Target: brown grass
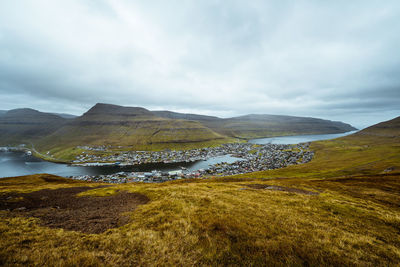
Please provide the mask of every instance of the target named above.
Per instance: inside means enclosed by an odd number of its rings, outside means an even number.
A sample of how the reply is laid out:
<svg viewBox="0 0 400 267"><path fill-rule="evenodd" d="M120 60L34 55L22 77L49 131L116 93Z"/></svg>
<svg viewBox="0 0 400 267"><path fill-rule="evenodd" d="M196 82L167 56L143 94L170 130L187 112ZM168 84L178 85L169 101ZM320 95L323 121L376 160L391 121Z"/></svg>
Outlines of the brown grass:
<svg viewBox="0 0 400 267"><path fill-rule="evenodd" d="M130 222L122 227L108 230L100 234L89 234L73 231L43 227L37 218L16 217L5 211L0 211L0 265L11 265L138 266L194 266L238 265L243 266L397 266L400 261L400 152L398 140L368 137L354 137L315 143L312 148L316 151L316 158L310 163L278 170L217 179L178 181L159 184L127 184L89 190L81 193L81 197L95 196L100 197L116 194L121 190L147 196L151 201L129 213ZM84 183L57 178L52 182L43 180L43 175L0 180L0 192L30 192L41 189L80 186ZM292 192L276 190L258 190L243 186L252 184L256 187L271 187L296 189ZM299 194L300 191L318 192L318 195Z"/></svg>
<svg viewBox="0 0 400 267"><path fill-rule="evenodd" d="M149 200L146 196L136 193L119 192L116 194L104 197L95 197L87 196L81 197L75 196L79 193L92 189L92 187L70 187L72 188L46 189L23 194L10 193L6 194L0 194L0 210L5 210L10 211L10 216L20 216L40 218L41 225L53 228L60 228L88 233L101 233L111 228L119 227L128 223L129 217L121 214L135 210L139 205L146 204ZM104 188L105 186L99 187Z"/></svg>

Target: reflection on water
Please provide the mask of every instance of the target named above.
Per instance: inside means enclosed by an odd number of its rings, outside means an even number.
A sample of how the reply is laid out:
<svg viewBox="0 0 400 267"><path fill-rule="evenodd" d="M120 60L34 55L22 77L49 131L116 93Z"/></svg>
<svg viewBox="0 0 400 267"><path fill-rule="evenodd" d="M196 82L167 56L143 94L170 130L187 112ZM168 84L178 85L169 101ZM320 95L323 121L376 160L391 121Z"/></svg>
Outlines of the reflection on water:
<svg viewBox="0 0 400 267"><path fill-rule="evenodd" d="M258 139L253 139L249 141L249 143L258 144L295 144L307 142L317 141L322 140L332 139L340 137L349 135L354 133L358 131L350 131L350 132L335 134L310 135L287 136L279 137L264 138Z"/></svg>
<svg viewBox="0 0 400 267"><path fill-rule="evenodd" d="M0 177L7 177L18 176L41 173L47 173L62 176L95 175L105 175L120 172L146 172L154 170L167 171L177 170L184 167L191 171L202 169L206 169L210 165L222 162L231 163L239 159L228 155L211 158L205 161L174 163L160 163L144 164L132 166L74 166L64 164L48 162L25 154L21 152L0 152Z"/></svg>

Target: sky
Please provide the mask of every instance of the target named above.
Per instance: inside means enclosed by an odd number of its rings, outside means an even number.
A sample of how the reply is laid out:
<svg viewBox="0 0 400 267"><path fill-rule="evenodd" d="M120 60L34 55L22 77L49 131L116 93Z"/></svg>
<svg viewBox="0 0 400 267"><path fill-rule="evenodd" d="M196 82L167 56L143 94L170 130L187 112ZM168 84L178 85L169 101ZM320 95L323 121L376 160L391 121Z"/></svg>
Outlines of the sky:
<svg viewBox="0 0 400 267"><path fill-rule="evenodd" d="M316 117L347 122L357 127L362 127L400 116L400 4L399 0L371 1L321 1L197 0L150 0L146 1L102 0L0 0L0 110L28 107L49 112L61 112L79 115L98 102L130 106L140 106L152 110L169 110L227 117L254 113L261 114L278 114Z"/></svg>

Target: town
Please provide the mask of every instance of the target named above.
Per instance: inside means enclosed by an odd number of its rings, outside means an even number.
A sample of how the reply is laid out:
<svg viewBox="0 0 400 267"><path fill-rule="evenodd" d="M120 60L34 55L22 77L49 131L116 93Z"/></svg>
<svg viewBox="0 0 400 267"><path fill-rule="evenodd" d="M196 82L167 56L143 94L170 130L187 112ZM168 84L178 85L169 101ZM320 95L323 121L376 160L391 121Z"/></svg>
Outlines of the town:
<svg viewBox="0 0 400 267"><path fill-rule="evenodd" d="M291 165L305 163L310 161L314 154L309 148L309 143L303 143L294 145L274 144L267 144L231 143L217 147L179 151L169 150L152 152L150 151L128 151L105 156L83 152L73 163L80 166L99 166L112 164L122 166L150 163L169 163L192 162L203 160L225 155L230 155L240 159L232 163L222 162L208 166L209 168L190 171L182 167L181 169L167 172L155 170L151 172L120 172L115 174L91 176L90 175L76 176L71 176L71 178L80 180L100 182L118 183L137 182L161 182L178 179L184 179L193 178L232 175L281 168ZM84 147L89 151L106 151L107 147Z"/></svg>

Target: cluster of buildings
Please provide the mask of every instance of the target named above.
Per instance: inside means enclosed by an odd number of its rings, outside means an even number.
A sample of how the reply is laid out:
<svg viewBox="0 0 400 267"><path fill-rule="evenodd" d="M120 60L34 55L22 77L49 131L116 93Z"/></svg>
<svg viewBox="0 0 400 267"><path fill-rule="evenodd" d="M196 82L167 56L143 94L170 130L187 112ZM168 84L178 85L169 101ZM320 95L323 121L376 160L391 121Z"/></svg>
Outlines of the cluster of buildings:
<svg viewBox="0 0 400 267"><path fill-rule="evenodd" d="M228 164L223 162L212 166L206 171L209 175L231 175L247 173L251 172L268 170L286 167L286 166L305 163L309 162L313 158L314 152L309 150L309 143L302 143L304 144L290 145L272 144L258 145L253 149L247 151L247 153L241 151L233 155L245 159Z"/></svg>
<svg viewBox="0 0 400 267"><path fill-rule="evenodd" d="M172 180L194 178L199 178L202 174L206 174L204 170L199 170L195 172L191 172L185 169L170 171L166 172L155 170L151 172L120 172L115 174L103 175L89 175L71 176L69 177L78 180L97 182L118 183L141 182L153 183L158 182L163 182Z"/></svg>
<svg viewBox="0 0 400 267"><path fill-rule="evenodd" d="M313 152L309 150L309 143L304 143L295 145L267 144L260 145L245 143L233 143L223 145L219 147L198 149L183 151L174 151L172 150L156 152L144 151L137 151L123 152L119 154L109 155L104 156L84 154L80 158L77 164L86 166L118 164L121 165L132 165L144 163L153 163L192 162L202 160L206 160L210 158L225 155L231 155L241 159L232 163L222 162L211 165L206 169L190 171L184 168L175 171L163 172L155 170L151 172L121 172L116 174L92 176L76 176L72 178L81 180L116 183L139 182L161 182L178 179L196 178L206 176L221 176L239 174L285 167L291 165L309 162L313 156ZM88 162L82 163L82 158L86 160L99 160L96 162Z"/></svg>
<svg viewBox="0 0 400 267"><path fill-rule="evenodd" d="M135 165L147 163L166 163L189 162L194 162L200 160L206 160L213 157L229 154L225 151L230 144L215 148L208 148L179 151L174 150L154 151L130 151L110 153L92 153L91 151L107 151L100 147L88 147L87 152L81 152L71 164L82 166L89 166L93 163L97 163L97 165L101 165L101 163L118 163L118 165ZM82 148L82 146L78 148Z"/></svg>

